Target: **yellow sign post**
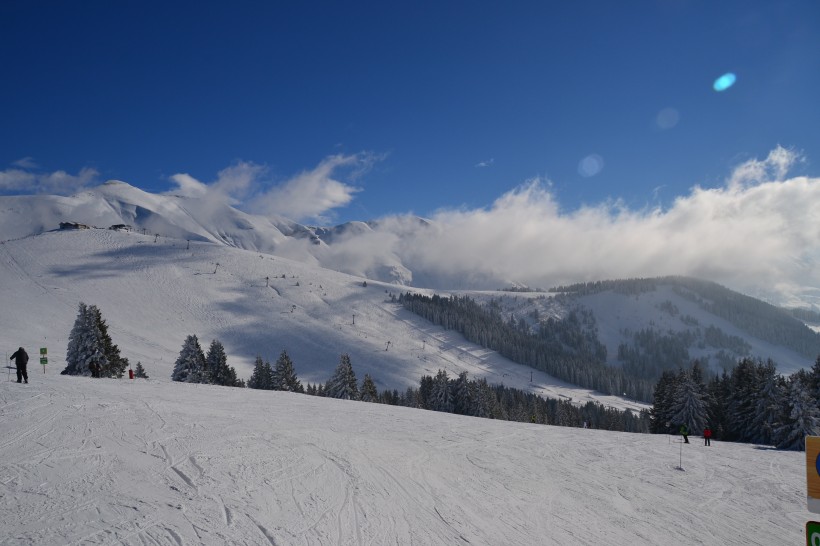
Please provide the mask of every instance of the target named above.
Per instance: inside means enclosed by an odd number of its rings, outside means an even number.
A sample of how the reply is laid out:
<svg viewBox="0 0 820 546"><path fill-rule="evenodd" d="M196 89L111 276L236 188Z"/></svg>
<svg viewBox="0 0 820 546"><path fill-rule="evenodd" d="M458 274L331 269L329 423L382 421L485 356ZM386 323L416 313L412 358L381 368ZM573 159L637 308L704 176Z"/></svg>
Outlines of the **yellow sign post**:
<svg viewBox="0 0 820 546"><path fill-rule="evenodd" d="M805 442L807 485L807 500L808 510L814 513L820 513L820 436L807 436Z"/></svg>

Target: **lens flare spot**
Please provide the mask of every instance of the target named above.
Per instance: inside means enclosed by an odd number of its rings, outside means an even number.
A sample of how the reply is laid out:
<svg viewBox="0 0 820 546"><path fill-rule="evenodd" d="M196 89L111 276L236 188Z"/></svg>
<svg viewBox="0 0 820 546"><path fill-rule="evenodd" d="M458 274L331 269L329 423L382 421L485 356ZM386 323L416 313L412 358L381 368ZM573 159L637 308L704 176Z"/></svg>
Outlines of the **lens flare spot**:
<svg viewBox="0 0 820 546"><path fill-rule="evenodd" d="M671 108L665 108L658 113L656 117L656 123L659 128L665 130L673 128L678 124L680 117L678 110L670 107Z"/></svg>
<svg viewBox="0 0 820 546"><path fill-rule="evenodd" d="M603 169L604 163L603 158L596 154L590 154L584 158L579 162L578 169L579 174L584 177L591 177L596 175Z"/></svg>
<svg viewBox="0 0 820 546"><path fill-rule="evenodd" d="M721 92L726 90L733 86L736 81L736 75L730 72L723 75L716 79L713 85L714 91Z"/></svg>

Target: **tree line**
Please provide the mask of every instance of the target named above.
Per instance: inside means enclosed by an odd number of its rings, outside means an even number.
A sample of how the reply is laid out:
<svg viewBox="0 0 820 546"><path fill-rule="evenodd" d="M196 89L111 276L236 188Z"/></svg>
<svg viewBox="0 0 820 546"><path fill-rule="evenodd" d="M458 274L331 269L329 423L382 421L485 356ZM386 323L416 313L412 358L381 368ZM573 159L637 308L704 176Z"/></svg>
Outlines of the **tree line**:
<svg viewBox="0 0 820 546"><path fill-rule="evenodd" d="M654 433L675 432L680 425L685 425L695 434L708 426L712 429L715 439L769 445L788 450L804 450L806 435L816 435L820 429L820 355L810 371L801 370L788 377L776 373L776 365L770 360L764 362L745 358L730 371L705 382L703 370L696 360L689 369L680 369L677 373L669 371L663 373L655 388L653 405L650 414L650 431Z"/></svg>
<svg viewBox="0 0 820 546"><path fill-rule="evenodd" d="M460 333L469 341L493 350L513 361L542 371L573 384L613 395L626 395L630 398L650 402L655 381L641 376L631 368L611 367L606 364L606 347L599 341L594 317L590 311L573 310L562 319L550 318L540 321L537 330L533 331L523 322L505 321L492 305L485 308L467 296L441 297L407 293L399 296L398 301L408 310L436 324Z"/></svg>
<svg viewBox="0 0 820 546"><path fill-rule="evenodd" d="M502 385L491 385L483 378L475 380L469 378L466 371L451 379L445 370L439 370L435 376L426 375L421 378L418 387L409 387L403 392L388 389L380 392L369 374L365 375L359 387L349 355L343 354L332 376L323 384L308 384L304 392L310 395L408 407L476 417L562 426L589 427L628 432L649 432L649 412L644 411L637 415L627 409L623 411L591 401L581 406L574 405L571 400L547 399L532 393Z"/></svg>

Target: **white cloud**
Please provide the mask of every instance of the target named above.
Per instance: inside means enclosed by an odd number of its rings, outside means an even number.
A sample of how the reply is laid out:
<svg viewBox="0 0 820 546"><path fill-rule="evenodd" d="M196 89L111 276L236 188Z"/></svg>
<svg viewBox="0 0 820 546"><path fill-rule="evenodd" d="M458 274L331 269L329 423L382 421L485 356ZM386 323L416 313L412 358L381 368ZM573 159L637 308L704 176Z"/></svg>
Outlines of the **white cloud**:
<svg viewBox="0 0 820 546"><path fill-rule="evenodd" d="M39 167L32 157L28 156L13 162L12 165L18 167L22 169L27 169L29 170L38 169Z"/></svg>
<svg viewBox="0 0 820 546"><path fill-rule="evenodd" d="M289 179L278 183L271 180L269 169L263 165L241 161L219 172L216 180L207 184L185 173L176 174L170 177L177 187L167 193L191 197L196 197L213 204L230 204L254 213L263 215L280 214L295 221L308 220L326 221L334 209L346 206L361 189L341 180L342 176L349 181L353 181L364 175L381 156L366 152L350 155L339 154L326 157L314 169L303 171Z"/></svg>
<svg viewBox="0 0 820 546"><path fill-rule="evenodd" d="M200 197L204 195L208 192L208 185L199 181L193 177L186 173L179 173L171 176L170 179L178 186L166 193L187 197Z"/></svg>
<svg viewBox="0 0 820 546"><path fill-rule="evenodd" d="M351 155L335 155L327 157L314 169L302 172L282 183L274 186L257 196L249 204L249 210L259 214L280 214L295 220L313 219L323 221L326 215L334 209L345 206L351 202L355 193L362 190L338 179L339 173L346 170L350 180L355 180L370 168L379 157L366 153Z"/></svg>
<svg viewBox="0 0 820 546"><path fill-rule="evenodd" d="M490 207L476 210L442 210L432 215L432 224L427 228L407 217L381 222L379 229L402 231L401 238L362 239L358 259L373 261L360 255L370 249L388 259L395 255L413 272L416 284L434 283L439 288L476 286L497 287L508 281L544 287L586 280L671 275L688 275L711 279L750 294L764 286L780 301L792 300L801 287L820 287L820 178L785 178L789 166L799 160L798 155L778 147L764 160L751 160L737 167L721 188L705 189L697 187L674 201L670 208L629 209L618 202L585 207L569 212L562 211L544 181L534 180L500 197Z"/></svg>
<svg viewBox="0 0 820 546"><path fill-rule="evenodd" d="M189 197L207 198L231 204L239 204L258 186L262 183L267 170L264 166L248 162L241 161L220 171L216 180L210 183L204 183L185 173L174 174L169 178L178 186L168 193Z"/></svg>
<svg viewBox="0 0 820 546"><path fill-rule="evenodd" d="M480 168L484 168L492 166L494 162L494 158L490 158L490 159L485 161L481 161L475 165L475 167Z"/></svg>
<svg viewBox="0 0 820 546"><path fill-rule="evenodd" d="M67 195L99 182L99 174L95 169L86 167L80 170L75 176L61 170L49 173L34 172L20 168L11 168L0 172L0 191L5 192L36 193L47 193L63 195Z"/></svg>
<svg viewBox="0 0 820 546"><path fill-rule="evenodd" d="M743 163L734 170L728 182L729 187L742 186L760 183L767 180L782 180L796 162L802 161L802 157L794 151L778 146L770 152L765 160L752 159Z"/></svg>

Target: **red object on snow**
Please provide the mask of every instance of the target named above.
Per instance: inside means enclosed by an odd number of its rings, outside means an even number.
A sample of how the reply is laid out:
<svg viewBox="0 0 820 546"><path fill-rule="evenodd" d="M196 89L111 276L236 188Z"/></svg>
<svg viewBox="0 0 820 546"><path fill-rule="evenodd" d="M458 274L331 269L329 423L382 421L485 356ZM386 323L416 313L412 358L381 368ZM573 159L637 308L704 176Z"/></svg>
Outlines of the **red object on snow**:
<svg viewBox="0 0 820 546"><path fill-rule="evenodd" d="M134 371L131 369L129 369L129 379L134 379Z"/></svg>

